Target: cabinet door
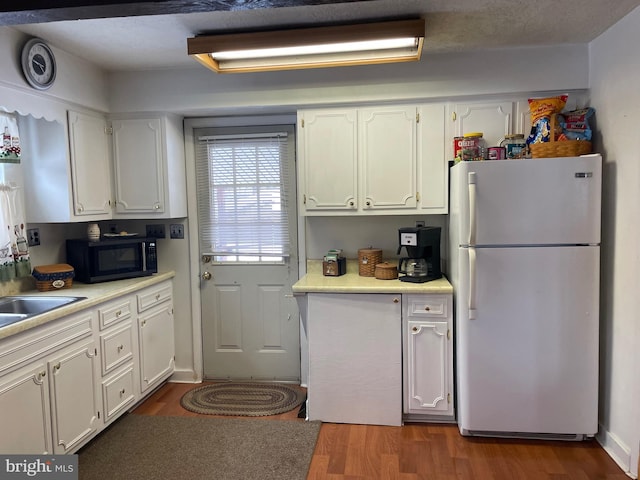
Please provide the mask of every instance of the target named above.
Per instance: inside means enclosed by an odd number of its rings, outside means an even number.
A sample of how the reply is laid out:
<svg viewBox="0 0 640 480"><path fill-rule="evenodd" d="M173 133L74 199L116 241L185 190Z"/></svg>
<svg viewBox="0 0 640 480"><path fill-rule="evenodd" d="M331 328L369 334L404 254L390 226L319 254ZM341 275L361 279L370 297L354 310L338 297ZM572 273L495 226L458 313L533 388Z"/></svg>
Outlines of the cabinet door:
<svg viewBox="0 0 640 480"><path fill-rule="evenodd" d="M508 134L512 133L513 102L507 101L503 102L473 103L463 103L455 104L450 115L454 125L454 136L461 136L464 134L474 132L482 132L484 140L486 141L487 147L499 145L500 141ZM450 158L453 158L453 151L451 151Z"/></svg>
<svg viewBox="0 0 640 480"><path fill-rule="evenodd" d="M309 370L307 411L309 420L320 420L329 422L344 423L388 425L400 425L402 420L402 373L401 306L398 295L384 294L308 294L307 323L309 357Z"/></svg>
<svg viewBox="0 0 640 480"><path fill-rule="evenodd" d="M363 210L406 209L416 207L416 164L417 147L416 132L416 106L394 106L362 109L358 111L359 140L358 147L359 164L361 169L361 206Z"/></svg>
<svg viewBox="0 0 640 480"><path fill-rule="evenodd" d="M299 113L299 176L301 211L311 212L316 211L353 211L357 209L357 114L355 109L329 109L331 110L305 111Z"/></svg>
<svg viewBox="0 0 640 480"><path fill-rule="evenodd" d="M99 411L99 394L97 387L100 383L96 374L98 368L96 364L97 350L95 343L91 341L75 347L51 359L48 364L52 393L51 398L53 434L54 438L54 453L59 454L67 453L93 434L98 429Z"/></svg>
<svg viewBox="0 0 640 480"><path fill-rule="evenodd" d="M141 388L143 393L167 377L173 372L175 359L174 340L173 308L171 302L140 315L138 319L139 333Z"/></svg>
<svg viewBox="0 0 640 480"><path fill-rule="evenodd" d="M107 124L105 118L99 116L70 111L68 111L68 120L74 208L75 215L84 216L91 215L107 219L111 217L111 178L109 142L107 134Z"/></svg>
<svg viewBox="0 0 640 480"><path fill-rule="evenodd" d="M0 451L4 454L52 454L51 419L49 397L49 386L47 376L47 369L45 363L40 363L31 365L12 374L7 375L0 380L0 445Z"/></svg>
<svg viewBox="0 0 640 480"><path fill-rule="evenodd" d="M448 214L448 161L445 150L445 104L431 104L429 105L421 105L418 109L419 114L418 133L418 159L419 199L418 203L421 213L430 214Z"/></svg>
<svg viewBox="0 0 640 480"><path fill-rule="evenodd" d="M116 207L116 213L164 213L164 170L163 131L160 117L146 119L125 119L112 121Z"/></svg>
<svg viewBox="0 0 640 480"><path fill-rule="evenodd" d="M407 342L407 360L405 406L405 413L436 413L444 415L453 413L453 406L449 384L449 357L451 353L449 328L447 322L408 321Z"/></svg>

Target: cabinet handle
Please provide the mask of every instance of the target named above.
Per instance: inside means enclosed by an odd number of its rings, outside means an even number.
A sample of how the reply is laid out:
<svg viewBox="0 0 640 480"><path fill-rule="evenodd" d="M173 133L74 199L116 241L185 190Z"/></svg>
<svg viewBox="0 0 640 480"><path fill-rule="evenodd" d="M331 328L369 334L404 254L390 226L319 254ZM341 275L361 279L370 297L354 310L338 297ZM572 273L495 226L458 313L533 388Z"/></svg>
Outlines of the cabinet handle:
<svg viewBox="0 0 640 480"><path fill-rule="evenodd" d="M399 303L399 299L398 298L394 298L393 301L393 303Z"/></svg>

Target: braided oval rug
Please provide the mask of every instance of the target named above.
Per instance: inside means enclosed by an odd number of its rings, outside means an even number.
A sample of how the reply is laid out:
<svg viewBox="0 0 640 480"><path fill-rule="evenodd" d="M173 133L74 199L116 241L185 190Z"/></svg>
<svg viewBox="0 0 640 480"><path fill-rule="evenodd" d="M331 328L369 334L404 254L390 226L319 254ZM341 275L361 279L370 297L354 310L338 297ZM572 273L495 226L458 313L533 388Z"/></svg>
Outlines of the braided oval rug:
<svg viewBox="0 0 640 480"><path fill-rule="evenodd" d="M262 383L239 383L232 382L205 385L193 389L184 394L180 402L182 407L190 411L201 414L240 416L264 416L280 414L294 409L302 404L306 397L305 393L292 386L280 384Z"/></svg>

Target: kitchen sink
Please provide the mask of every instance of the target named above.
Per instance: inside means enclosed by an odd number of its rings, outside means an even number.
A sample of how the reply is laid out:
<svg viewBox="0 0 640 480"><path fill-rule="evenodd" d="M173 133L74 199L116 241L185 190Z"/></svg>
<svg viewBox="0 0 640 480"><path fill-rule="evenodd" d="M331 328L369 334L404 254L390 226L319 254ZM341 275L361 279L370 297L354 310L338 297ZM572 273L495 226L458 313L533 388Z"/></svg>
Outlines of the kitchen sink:
<svg viewBox="0 0 640 480"><path fill-rule="evenodd" d="M86 297L72 296L30 296L14 296L0 297L0 328L34 316L40 314L56 309L80 300L86 299Z"/></svg>

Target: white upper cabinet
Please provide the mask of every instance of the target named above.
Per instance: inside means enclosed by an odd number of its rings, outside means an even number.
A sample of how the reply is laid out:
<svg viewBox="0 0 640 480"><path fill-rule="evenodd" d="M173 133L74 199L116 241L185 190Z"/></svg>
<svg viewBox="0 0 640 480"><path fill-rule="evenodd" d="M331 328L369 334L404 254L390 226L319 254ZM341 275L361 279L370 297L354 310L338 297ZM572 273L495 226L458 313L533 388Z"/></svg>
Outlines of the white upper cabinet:
<svg viewBox="0 0 640 480"><path fill-rule="evenodd" d="M508 101L497 101L493 102L481 102L458 103L450 105L449 117L451 126L449 137L448 159L453 159L453 137L475 132L482 132L487 147L498 146L505 135L513 133L514 102Z"/></svg>
<svg viewBox="0 0 640 480"><path fill-rule="evenodd" d="M20 118L25 194L27 199L26 220L33 223L101 221L115 218L138 219L163 218L182 218L187 216L186 177L182 118L170 115L116 117L111 123L104 115L69 110L66 128L59 123L24 117Z"/></svg>
<svg viewBox="0 0 640 480"><path fill-rule="evenodd" d="M186 185L183 132L181 118L163 115L158 116L127 118L116 118L112 119L115 205L114 218L178 218L187 216L186 195Z"/></svg>
<svg viewBox="0 0 640 480"><path fill-rule="evenodd" d="M107 219L111 218L111 181L109 139L107 132L108 127L105 118L99 115L68 111L69 147L71 166L71 175L73 187L73 214L79 217L89 216L93 219L102 218Z"/></svg>
<svg viewBox="0 0 640 480"><path fill-rule="evenodd" d="M428 214L446 214L448 210L448 165L445 146L445 104L425 104L418 107L418 137L417 151L418 165L417 172L419 181L418 188L420 196L418 204L419 213Z"/></svg>
<svg viewBox="0 0 640 480"><path fill-rule="evenodd" d="M302 160L299 164L299 179L301 211L311 212L318 211L354 211L358 208L357 199L357 109L328 109L326 110L302 111L298 113L298 155Z"/></svg>
<svg viewBox="0 0 640 480"><path fill-rule="evenodd" d="M305 215L370 215L436 213L446 213L447 172L444 151L444 105L401 105L345 109L306 110L298 112L299 143L298 148L299 167L298 171L300 210ZM426 118L425 127L420 122L421 114ZM427 188L421 200L421 188Z"/></svg>
<svg viewBox="0 0 640 480"><path fill-rule="evenodd" d="M358 128L359 134L358 151L362 197L360 203L362 210L415 209L417 203L416 166L417 144L416 119L417 115L415 106L394 106L390 107L363 108L358 111Z"/></svg>

